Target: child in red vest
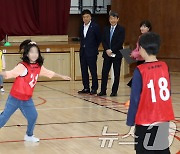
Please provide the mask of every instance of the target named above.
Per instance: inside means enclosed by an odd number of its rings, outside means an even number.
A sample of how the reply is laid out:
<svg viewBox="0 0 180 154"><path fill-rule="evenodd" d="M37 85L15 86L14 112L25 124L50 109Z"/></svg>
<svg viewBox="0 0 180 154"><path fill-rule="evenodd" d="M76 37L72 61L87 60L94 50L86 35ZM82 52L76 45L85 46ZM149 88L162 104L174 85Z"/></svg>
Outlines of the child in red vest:
<svg viewBox="0 0 180 154"><path fill-rule="evenodd" d="M44 60L42 56L41 55L39 47L37 46L35 42L29 42L28 44L24 45L24 48L22 58L22 62L21 62L13 69L9 71L1 72L0 73L3 77L7 79L12 78L16 78L13 85L7 100L4 111L0 114L0 128L2 128L6 123L14 112L19 108L26 119L27 119L28 123L26 134L24 137L25 142L26 141L35 142L39 142L39 139L34 136L33 133L37 117L37 112L33 102L32 97L33 91L39 76L45 76L50 78L55 77L59 77L65 80L70 80L71 78L67 76L61 75L47 69L43 66L43 62Z"/></svg>
<svg viewBox="0 0 180 154"><path fill-rule="evenodd" d="M135 136L136 134L135 143L136 143L135 148L137 154L142 154L146 153L151 154L161 153L166 154L170 154L168 142L169 128L169 121L174 120L174 116L170 91L171 91L170 82L170 77L167 64L164 62L157 60L156 56L159 51L160 45L160 36L155 33L149 32L144 34L140 37L139 44L140 46L139 51L141 56L145 59L145 63L138 66L137 67L134 72L131 90L130 102L130 106L128 111L127 120L127 125L131 126L135 125ZM157 140L157 128L163 126L163 132L158 141ZM147 142L154 146L151 148L146 148L150 145L146 145L147 138L146 138L148 134L151 134L151 140ZM157 149L157 147L158 146L161 148ZM159 145L155 145L158 143Z"/></svg>

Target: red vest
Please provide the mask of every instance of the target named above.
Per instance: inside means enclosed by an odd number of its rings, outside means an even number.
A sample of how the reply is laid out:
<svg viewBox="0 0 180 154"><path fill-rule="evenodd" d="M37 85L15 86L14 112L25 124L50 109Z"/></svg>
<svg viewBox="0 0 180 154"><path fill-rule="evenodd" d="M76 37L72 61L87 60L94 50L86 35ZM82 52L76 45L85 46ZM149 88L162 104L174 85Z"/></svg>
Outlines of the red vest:
<svg viewBox="0 0 180 154"><path fill-rule="evenodd" d="M138 66L140 72L142 77L142 90L139 104L135 120L135 123L139 125L146 124L151 124L155 122L162 122L169 121L174 119L174 115L172 105L170 90L170 79L169 75L168 68L165 62L157 61L158 62L154 62L142 64Z"/></svg>
<svg viewBox="0 0 180 154"><path fill-rule="evenodd" d="M28 64L24 62L21 62L21 64L23 64L26 68L22 75L17 77L16 78L11 90L10 94L14 97L20 100L28 100L32 97L33 91L37 81L41 68L38 64Z"/></svg>

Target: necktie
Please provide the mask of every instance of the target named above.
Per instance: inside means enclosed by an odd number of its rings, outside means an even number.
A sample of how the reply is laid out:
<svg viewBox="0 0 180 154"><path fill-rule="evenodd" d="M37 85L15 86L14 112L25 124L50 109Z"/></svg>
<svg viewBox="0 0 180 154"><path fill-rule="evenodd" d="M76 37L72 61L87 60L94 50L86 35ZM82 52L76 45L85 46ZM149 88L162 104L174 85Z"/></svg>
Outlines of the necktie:
<svg viewBox="0 0 180 154"><path fill-rule="evenodd" d="M110 32L110 43L113 35L114 29L114 28L112 25Z"/></svg>

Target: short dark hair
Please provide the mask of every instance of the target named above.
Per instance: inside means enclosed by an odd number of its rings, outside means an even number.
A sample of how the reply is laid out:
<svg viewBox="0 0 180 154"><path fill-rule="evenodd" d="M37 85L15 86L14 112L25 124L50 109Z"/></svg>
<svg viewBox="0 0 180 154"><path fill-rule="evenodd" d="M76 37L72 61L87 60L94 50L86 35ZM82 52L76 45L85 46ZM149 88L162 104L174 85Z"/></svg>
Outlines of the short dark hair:
<svg viewBox="0 0 180 154"><path fill-rule="evenodd" d="M160 36L156 33L152 32L148 32L143 34L142 34L139 40L139 45L144 49L145 49L148 55L157 55L159 51L160 45L160 41L161 43Z"/></svg>
<svg viewBox="0 0 180 154"><path fill-rule="evenodd" d="M110 11L109 14L109 16L111 16L119 18L119 16L117 12Z"/></svg>
<svg viewBox="0 0 180 154"><path fill-rule="evenodd" d="M19 49L20 54L22 52L22 48L23 50L25 46L29 44L28 43L32 42L30 41L32 40L29 39L25 40L20 44Z"/></svg>
<svg viewBox="0 0 180 154"><path fill-rule="evenodd" d="M140 23L140 27L144 25L145 26L149 28L149 32L150 31L152 30L152 26L150 21L148 20L144 20Z"/></svg>
<svg viewBox="0 0 180 154"><path fill-rule="evenodd" d="M92 16L91 11L87 9L83 10L81 14L82 16L86 14L90 14L88 15Z"/></svg>
<svg viewBox="0 0 180 154"><path fill-rule="evenodd" d="M38 51L39 56L37 60L35 61L41 66L42 66L44 61L44 59L41 55L41 53L39 47L36 45L38 44L32 43L33 44L29 43L25 46L24 47L24 51L21 58L23 62L25 62L29 64L30 64L30 61L27 55L28 55L29 52L32 47L36 47Z"/></svg>

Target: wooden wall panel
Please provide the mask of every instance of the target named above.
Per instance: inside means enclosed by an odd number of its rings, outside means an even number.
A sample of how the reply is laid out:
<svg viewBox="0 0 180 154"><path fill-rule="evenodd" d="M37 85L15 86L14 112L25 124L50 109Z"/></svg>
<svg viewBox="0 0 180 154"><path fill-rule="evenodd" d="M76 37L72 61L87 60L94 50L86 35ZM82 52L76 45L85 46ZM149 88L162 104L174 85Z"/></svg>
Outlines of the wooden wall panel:
<svg viewBox="0 0 180 154"><path fill-rule="evenodd" d="M80 32L80 30L79 30L81 22L82 22L81 17L80 15L69 15L69 19L68 30L68 36L71 37L78 37Z"/></svg>
<svg viewBox="0 0 180 154"><path fill-rule="evenodd" d="M126 42L130 43L130 45L134 47L138 37L140 34L139 28L139 24L142 20L147 19L151 21L153 27L153 31L159 33L161 37L162 41L161 49L159 54L158 57L163 59L168 62L170 69L170 71L176 71L180 72L180 68L178 63L180 62L180 17L180 13L179 8L180 4L180 0L135 0L137 1L131 0L112 0L112 7L111 5L112 10L116 11L119 13L120 17L120 24L124 26L126 30Z"/></svg>
<svg viewBox="0 0 180 154"><path fill-rule="evenodd" d="M142 3L140 6L139 4L143 0L135 0L137 1L129 0L112 0L112 10L113 10L119 13L120 18L119 23L125 27L126 33L126 38L125 42L127 42L134 46L135 46L137 40L140 33L139 27L140 21L144 20L148 16L148 12L146 11L148 8L148 3ZM133 3L130 3L131 2Z"/></svg>

